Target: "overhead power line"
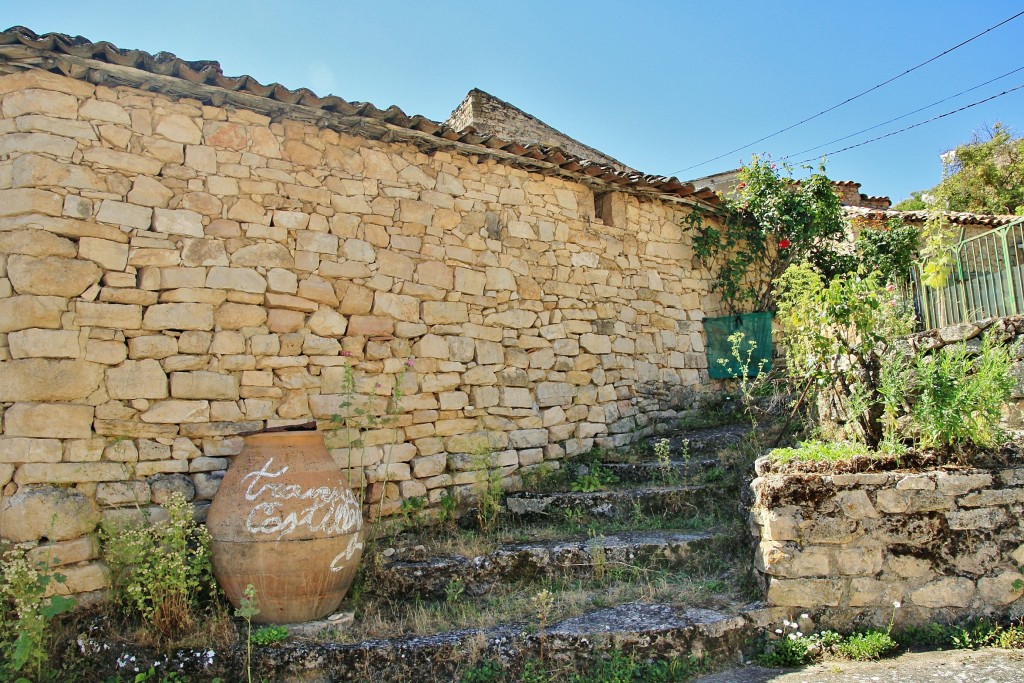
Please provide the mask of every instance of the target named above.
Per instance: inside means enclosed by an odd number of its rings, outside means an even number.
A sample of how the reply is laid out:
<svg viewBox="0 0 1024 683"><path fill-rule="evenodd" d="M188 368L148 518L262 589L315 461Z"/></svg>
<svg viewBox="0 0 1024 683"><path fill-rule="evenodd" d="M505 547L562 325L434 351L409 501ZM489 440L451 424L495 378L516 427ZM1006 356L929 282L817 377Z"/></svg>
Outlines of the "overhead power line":
<svg viewBox="0 0 1024 683"><path fill-rule="evenodd" d="M823 154L828 157L890 137L952 115L973 107L993 100L1018 90L1024 89L1024 84L1022 84L987 98L972 103L956 109L906 127L865 141ZM800 164L807 163L817 160L813 157L796 163Z"/></svg>
<svg viewBox="0 0 1024 683"><path fill-rule="evenodd" d="M990 84L1024 70L1023 66L982 83L961 91L955 94L883 122L858 131L803 150L797 151L780 158L781 161L819 149L865 133L895 122L917 113L921 112Z"/></svg>
<svg viewBox="0 0 1024 683"><path fill-rule="evenodd" d="M811 116L751 142L724 153L715 157L673 172L669 175L675 175L721 159L795 128L860 98L917 70L964 46L998 28L1024 15L1024 10L1006 19L922 62L896 75Z"/></svg>

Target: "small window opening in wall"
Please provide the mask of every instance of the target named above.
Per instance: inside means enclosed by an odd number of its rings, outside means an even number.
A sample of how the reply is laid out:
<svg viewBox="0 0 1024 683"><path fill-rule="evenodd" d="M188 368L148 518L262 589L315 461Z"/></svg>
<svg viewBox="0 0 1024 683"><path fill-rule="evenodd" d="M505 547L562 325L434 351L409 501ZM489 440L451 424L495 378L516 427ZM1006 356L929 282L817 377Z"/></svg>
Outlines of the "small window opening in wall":
<svg viewBox="0 0 1024 683"><path fill-rule="evenodd" d="M622 227L617 224L614 207L617 198L615 192L594 192L595 217L601 220L606 226L617 227Z"/></svg>

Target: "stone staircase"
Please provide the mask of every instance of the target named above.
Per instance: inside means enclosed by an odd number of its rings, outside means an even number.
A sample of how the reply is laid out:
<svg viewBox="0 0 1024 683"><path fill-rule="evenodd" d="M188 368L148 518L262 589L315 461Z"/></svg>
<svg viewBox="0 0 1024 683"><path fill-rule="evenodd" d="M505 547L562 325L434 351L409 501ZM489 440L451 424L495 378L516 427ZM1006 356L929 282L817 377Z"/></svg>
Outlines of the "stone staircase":
<svg viewBox="0 0 1024 683"><path fill-rule="evenodd" d="M782 616L758 607L742 589L748 563L736 489L718 466L717 453L742 438L742 427L682 434L672 439L672 455L687 454L685 459L656 461L651 451L614 452L565 464L557 486L507 494L497 529L466 532L423 525L375 542L364 557L364 573L343 609L355 610L354 626L344 631L325 621L320 632L306 624L284 643L255 649L252 676L272 681L516 681L524 667L537 666L548 672L586 671L591 664L617 651L641 660L686 661L705 669L739 664L762 629ZM180 652L163 664L200 679L245 680L244 649L221 653L200 667L198 653ZM574 491L572 484L595 467L618 480L599 491ZM482 676L500 669L509 672L506 678ZM681 438L689 440L689 450L682 450Z"/></svg>

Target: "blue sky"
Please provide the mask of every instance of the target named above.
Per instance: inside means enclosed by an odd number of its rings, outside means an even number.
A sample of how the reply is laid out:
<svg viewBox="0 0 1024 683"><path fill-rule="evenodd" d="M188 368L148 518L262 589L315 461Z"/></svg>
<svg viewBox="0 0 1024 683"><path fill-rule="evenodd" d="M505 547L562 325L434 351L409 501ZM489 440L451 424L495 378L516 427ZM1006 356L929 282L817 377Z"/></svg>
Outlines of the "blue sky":
<svg viewBox="0 0 1024 683"><path fill-rule="evenodd" d="M251 74L259 80L328 93L443 120L471 88L478 87L512 103L566 133L642 171L691 178L733 168L756 151L780 158L896 117L1024 66L1024 16L872 93L795 129L709 164L689 168L808 117L932 57L1024 9L1024 2L945 0L842 3L817 1L703 2L513 0L464 2L288 2L193 0L154 2L113 0L3 4L1 27L22 24L38 32L64 32L153 52L166 50L186 59L218 59L227 75ZM827 168L831 178L860 181L862 192L901 199L940 180L939 153L971 138L972 132L1000 120L1024 135L1024 89L891 138L830 157ZM861 136L791 159L798 161L941 114L1024 83L1024 71Z"/></svg>

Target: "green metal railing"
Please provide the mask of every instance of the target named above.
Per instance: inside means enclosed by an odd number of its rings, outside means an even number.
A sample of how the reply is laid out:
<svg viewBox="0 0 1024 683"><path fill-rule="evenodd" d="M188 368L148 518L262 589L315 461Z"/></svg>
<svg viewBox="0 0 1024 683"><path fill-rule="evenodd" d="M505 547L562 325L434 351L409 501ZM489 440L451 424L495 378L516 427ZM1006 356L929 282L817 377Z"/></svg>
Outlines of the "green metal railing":
<svg viewBox="0 0 1024 683"><path fill-rule="evenodd" d="M932 287L925 284L922 273L923 263L914 264L911 275L914 305L924 329L932 329L965 322L974 322L988 318L1021 314L1024 310L1024 217L1000 227L967 238L961 228L961 238L952 251L951 270L943 287Z"/></svg>

